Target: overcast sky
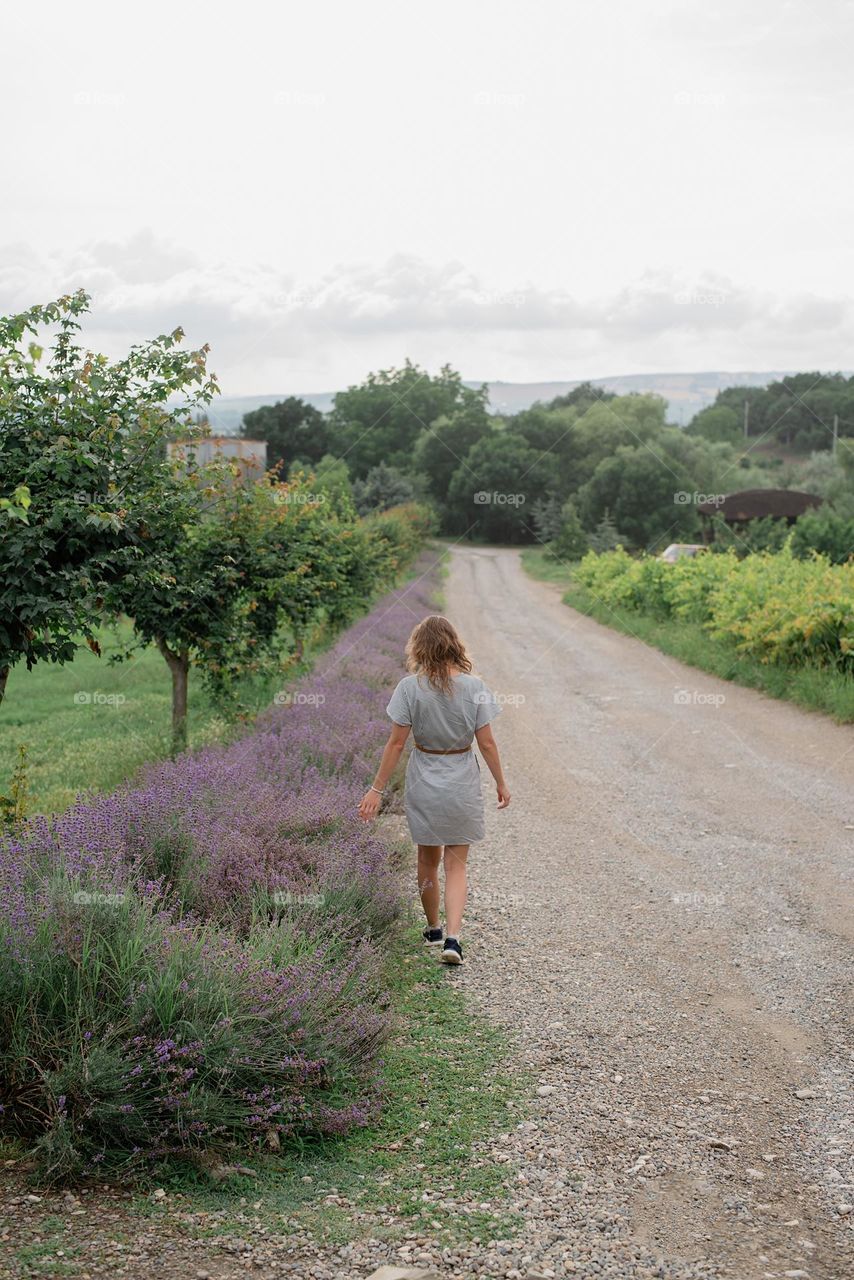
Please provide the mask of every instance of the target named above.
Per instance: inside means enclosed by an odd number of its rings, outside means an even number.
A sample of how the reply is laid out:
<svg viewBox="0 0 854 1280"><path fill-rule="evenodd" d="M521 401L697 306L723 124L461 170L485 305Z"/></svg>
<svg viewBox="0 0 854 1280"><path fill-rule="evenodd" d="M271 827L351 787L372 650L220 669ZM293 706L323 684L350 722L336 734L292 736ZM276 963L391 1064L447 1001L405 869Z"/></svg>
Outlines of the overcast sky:
<svg viewBox="0 0 854 1280"><path fill-rule="evenodd" d="M854 368L852 285L852 155L854 4L849 0L435 0L313 0L307 3L59 3L45 1L0 19L5 187L0 212L0 310L7 312L81 286L94 294L90 342L114 355L130 342L183 324L194 344L210 340L224 394L333 390L409 356L432 369L448 360L468 378L526 381L676 370Z"/></svg>

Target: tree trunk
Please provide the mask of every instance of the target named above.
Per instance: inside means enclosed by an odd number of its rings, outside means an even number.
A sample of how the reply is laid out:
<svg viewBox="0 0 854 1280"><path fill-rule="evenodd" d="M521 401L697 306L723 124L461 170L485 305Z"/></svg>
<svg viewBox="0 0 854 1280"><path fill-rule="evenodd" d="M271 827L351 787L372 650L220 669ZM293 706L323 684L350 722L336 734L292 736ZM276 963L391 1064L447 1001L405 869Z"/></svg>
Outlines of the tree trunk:
<svg viewBox="0 0 854 1280"><path fill-rule="evenodd" d="M172 679L172 754L175 755L187 748L187 711L189 656L186 650L177 653L170 649L163 640L157 640L158 646L169 667Z"/></svg>
<svg viewBox="0 0 854 1280"><path fill-rule="evenodd" d="M3 700L5 695L5 689L10 669L7 665L7 667L0 668L0 704Z"/></svg>

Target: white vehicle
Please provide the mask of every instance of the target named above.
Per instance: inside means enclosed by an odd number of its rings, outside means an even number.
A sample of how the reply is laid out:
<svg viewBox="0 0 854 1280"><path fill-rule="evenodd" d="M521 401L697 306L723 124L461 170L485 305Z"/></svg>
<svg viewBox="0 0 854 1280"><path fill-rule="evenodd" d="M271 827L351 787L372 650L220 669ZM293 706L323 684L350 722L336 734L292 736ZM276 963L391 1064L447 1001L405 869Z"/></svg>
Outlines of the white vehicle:
<svg viewBox="0 0 854 1280"><path fill-rule="evenodd" d="M706 550L705 544L683 544L675 543L668 546L659 558L668 563L674 563L683 558L694 558L698 553Z"/></svg>

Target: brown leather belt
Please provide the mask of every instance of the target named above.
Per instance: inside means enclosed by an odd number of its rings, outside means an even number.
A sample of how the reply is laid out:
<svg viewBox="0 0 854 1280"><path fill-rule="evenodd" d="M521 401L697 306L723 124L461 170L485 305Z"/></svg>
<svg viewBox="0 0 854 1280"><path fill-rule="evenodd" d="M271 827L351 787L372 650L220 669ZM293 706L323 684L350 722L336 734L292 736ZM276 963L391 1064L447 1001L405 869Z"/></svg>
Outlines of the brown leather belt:
<svg viewBox="0 0 854 1280"><path fill-rule="evenodd" d="M456 749L438 750L426 748L415 742L416 749L428 754L459 754L467 752L471 750L471 744L465 747Z"/></svg>

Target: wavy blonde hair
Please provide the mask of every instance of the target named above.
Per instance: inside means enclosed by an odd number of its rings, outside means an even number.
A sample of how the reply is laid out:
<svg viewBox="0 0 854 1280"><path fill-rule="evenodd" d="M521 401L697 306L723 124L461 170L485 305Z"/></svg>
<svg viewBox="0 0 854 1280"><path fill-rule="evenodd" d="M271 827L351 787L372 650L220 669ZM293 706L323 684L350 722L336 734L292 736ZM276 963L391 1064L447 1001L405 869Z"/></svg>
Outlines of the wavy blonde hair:
<svg viewBox="0 0 854 1280"><path fill-rule="evenodd" d="M433 685L449 696L453 690L449 667L454 666L461 672L470 673L473 667L463 642L456 630L448 619L440 615L430 615L424 619L413 629L406 646L406 662L407 670L417 675L424 674Z"/></svg>

